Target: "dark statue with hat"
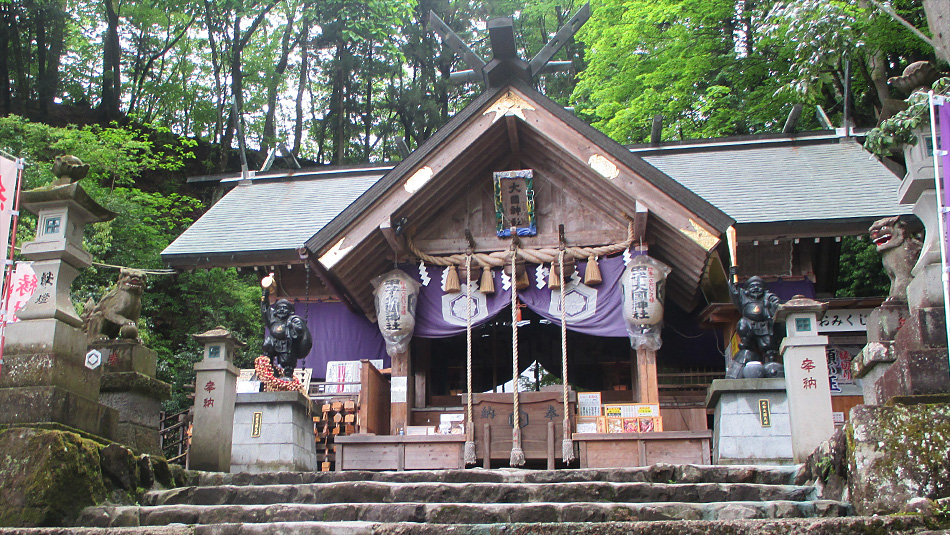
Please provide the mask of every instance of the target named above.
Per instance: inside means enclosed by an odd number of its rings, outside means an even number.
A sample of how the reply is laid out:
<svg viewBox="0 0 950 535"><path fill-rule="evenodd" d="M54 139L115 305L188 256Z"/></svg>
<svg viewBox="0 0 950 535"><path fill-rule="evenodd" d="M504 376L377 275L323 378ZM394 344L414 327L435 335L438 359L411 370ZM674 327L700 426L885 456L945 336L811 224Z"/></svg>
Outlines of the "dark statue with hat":
<svg viewBox="0 0 950 535"><path fill-rule="evenodd" d="M784 369L778 361L779 355L774 334L774 318L780 302L778 297L767 289L765 281L757 276L750 277L742 288L738 287L734 281L736 277L736 267L730 267L729 288L733 303L742 315L737 326L737 334L739 341L739 348L727 372L727 378L741 378L784 377Z"/></svg>
<svg viewBox="0 0 950 535"><path fill-rule="evenodd" d="M286 299L280 299L271 307L270 302L270 289L275 285L274 276L270 275L262 280L262 291L261 310L264 323L268 330L263 343L263 354L269 358L274 370L274 377L292 379L298 360L305 357L310 351L312 347L312 338L306 323L300 316L296 315L294 305Z"/></svg>

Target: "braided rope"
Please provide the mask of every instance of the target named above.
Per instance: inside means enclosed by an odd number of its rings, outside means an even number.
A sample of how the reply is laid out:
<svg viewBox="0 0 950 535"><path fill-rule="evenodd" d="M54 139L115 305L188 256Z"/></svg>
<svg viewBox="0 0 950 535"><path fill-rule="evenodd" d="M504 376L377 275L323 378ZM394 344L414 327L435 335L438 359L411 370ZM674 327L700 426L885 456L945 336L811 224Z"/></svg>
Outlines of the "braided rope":
<svg viewBox="0 0 950 535"><path fill-rule="evenodd" d="M562 361L562 394L563 399L562 446L562 458L566 464L574 461L574 450L571 433L568 397L568 383L567 336L565 302L565 296L567 288L564 271L564 261L565 251L561 250L558 257L558 266L561 283L559 295Z"/></svg>
<svg viewBox="0 0 950 535"><path fill-rule="evenodd" d="M627 238L621 242L595 247L568 247L564 249L565 254L569 254L578 260L585 260L592 256L607 256L621 252L629 248L635 240L633 223L629 221L627 229ZM442 266L462 266L469 255L463 254L457 254L441 256L435 256L425 253L417 248L411 238L407 236L407 245L411 252L417 257L427 263ZM553 263L558 257L560 250L548 248L534 249L523 249L518 249L516 254L528 262L539 264L546 263ZM511 251L496 251L489 253L475 253L471 255L481 267L503 267L511 254Z"/></svg>
<svg viewBox="0 0 950 535"><path fill-rule="evenodd" d="M519 366L517 308L517 287L516 280L517 276L516 263L518 255L517 248L513 246L511 252L511 297L512 319L512 335L513 391L512 448L510 456L510 464L513 468L525 465L525 456L521 446L519 394L518 381L520 373Z"/></svg>
<svg viewBox="0 0 950 535"><path fill-rule="evenodd" d="M474 438L473 390L473 382L472 377L473 373L472 358L472 292L471 267L472 255L468 254L465 259L466 277L467 312L466 331L466 345L467 391L467 408L468 424L466 427L466 441L464 447L464 460L466 465L476 463L476 456Z"/></svg>

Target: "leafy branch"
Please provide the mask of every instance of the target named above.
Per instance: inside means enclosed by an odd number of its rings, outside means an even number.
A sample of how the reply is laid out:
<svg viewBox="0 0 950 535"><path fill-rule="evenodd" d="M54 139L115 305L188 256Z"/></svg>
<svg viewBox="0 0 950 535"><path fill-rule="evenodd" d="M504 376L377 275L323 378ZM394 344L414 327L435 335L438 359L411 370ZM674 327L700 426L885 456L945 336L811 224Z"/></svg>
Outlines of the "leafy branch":
<svg viewBox="0 0 950 535"><path fill-rule="evenodd" d="M918 142L914 131L924 124L929 116L929 102L928 93L918 89L905 100L908 107L882 122L879 126L869 131L864 144L866 150L882 158L888 156L895 150L904 145L914 145ZM947 95L950 91L950 78L944 77L933 83L932 88L935 94Z"/></svg>

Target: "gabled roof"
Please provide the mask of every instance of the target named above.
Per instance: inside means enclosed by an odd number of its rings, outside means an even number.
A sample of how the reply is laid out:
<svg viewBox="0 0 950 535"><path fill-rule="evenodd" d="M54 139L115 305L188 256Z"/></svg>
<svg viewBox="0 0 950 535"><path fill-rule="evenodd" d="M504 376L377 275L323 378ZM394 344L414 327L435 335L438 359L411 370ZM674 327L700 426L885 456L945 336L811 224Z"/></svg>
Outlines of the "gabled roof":
<svg viewBox="0 0 950 535"><path fill-rule="evenodd" d="M912 206L898 204L900 179L861 147L853 138L824 132L785 136L775 136L722 140L704 140L692 143L666 144L661 147L631 147L632 151L735 219L740 238L759 238L840 236L864 233L870 224L879 218L911 212Z"/></svg>
<svg viewBox="0 0 950 535"><path fill-rule="evenodd" d="M250 254L249 262L265 262L298 261L297 249L361 195L392 167L386 166L367 166L355 168L323 168L293 171L278 171L257 176L249 183L237 185L161 253L165 262L177 267L202 265L227 260L239 260L244 253Z"/></svg>
<svg viewBox="0 0 950 535"><path fill-rule="evenodd" d="M650 211L645 240L651 244L651 254L674 268L668 286L670 298L689 310L699 297L699 285L710 251L718 245L720 235L734 221L714 206L525 84L515 83L482 94L425 143L368 190L305 243L313 255L347 289L364 311L370 311L373 299L366 281L392 267L391 238L383 229L395 228L397 220L407 220L410 236L440 222L439 215L466 191L490 187L491 172L528 166L555 187L570 192L574 203L595 208L604 215L603 228L617 227L622 232L626 225L625 216L632 217L642 205ZM540 233L526 242L528 247L556 247L556 233ZM492 236L491 241L475 242L477 251L505 250L509 244ZM568 233L569 245L594 246L605 242L579 243ZM484 209L478 213L462 213L461 219L486 217ZM600 233L591 239L606 240L606 233Z"/></svg>

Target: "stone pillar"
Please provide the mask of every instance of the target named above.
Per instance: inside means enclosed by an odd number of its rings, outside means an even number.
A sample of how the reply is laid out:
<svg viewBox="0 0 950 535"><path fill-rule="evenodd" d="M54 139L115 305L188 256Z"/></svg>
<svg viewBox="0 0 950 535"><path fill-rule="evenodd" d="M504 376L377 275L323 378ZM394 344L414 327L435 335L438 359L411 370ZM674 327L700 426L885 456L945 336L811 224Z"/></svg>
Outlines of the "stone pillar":
<svg viewBox="0 0 950 535"><path fill-rule="evenodd" d="M796 463L804 462L820 444L831 437L835 430L833 421L826 349L828 338L817 334L818 318L827 308L828 304L798 296L780 306L776 314L776 321L785 321L787 335L780 347L785 369L793 458Z"/></svg>
<svg viewBox="0 0 950 535"><path fill-rule="evenodd" d="M197 340L203 344L203 360L194 365L196 372L196 388L191 445L189 455L189 468L198 470L226 472L230 469L231 461L232 437L238 370L233 363L235 349L245 345L224 328L220 326L201 334L192 335Z"/></svg>
<svg viewBox="0 0 950 535"><path fill-rule="evenodd" d="M0 424L53 424L80 430L108 439L113 438L118 418L117 411L98 403L102 359L93 354L87 359L86 335L81 330L82 323L73 306L69 294L71 284L81 269L91 266L91 255L82 248L83 230L88 223L111 220L116 215L98 204L76 183L63 184L59 181L53 185L21 193L22 206L38 216L37 238L21 247L22 257L32 261L37 277L37 287L32 299L16 313L21 321L7 326L3 366L0 372Z"/></svg>
<svg viewBox="0 0 950 535"><path fill-rule="evenodd" d="M161 402L169 398L171 389L169 384L156 379L157 357L155 352L132 340L107 340L90 344L88 349L100 352L103 360L103 372L100 388L100 402L117 410L119 417L115 440L137 452L161 456L160 425Z"/></svg>

